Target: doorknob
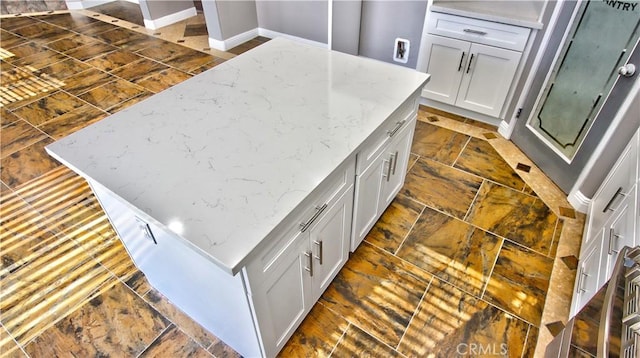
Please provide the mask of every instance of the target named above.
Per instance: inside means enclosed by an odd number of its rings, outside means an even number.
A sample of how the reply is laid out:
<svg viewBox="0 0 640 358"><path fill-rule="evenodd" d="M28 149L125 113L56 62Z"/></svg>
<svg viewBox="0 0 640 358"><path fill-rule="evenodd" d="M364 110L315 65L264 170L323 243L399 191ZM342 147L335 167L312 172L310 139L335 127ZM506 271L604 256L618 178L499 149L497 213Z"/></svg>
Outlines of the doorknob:
<svg viewBox="0 0 640 358"><path fill-rule="evenodd" d="M618 73L622 76L626 77L630 77L634 75L636 70L636 66L633 64L630 63L623 66L622 66L618 69Z"/></svg>

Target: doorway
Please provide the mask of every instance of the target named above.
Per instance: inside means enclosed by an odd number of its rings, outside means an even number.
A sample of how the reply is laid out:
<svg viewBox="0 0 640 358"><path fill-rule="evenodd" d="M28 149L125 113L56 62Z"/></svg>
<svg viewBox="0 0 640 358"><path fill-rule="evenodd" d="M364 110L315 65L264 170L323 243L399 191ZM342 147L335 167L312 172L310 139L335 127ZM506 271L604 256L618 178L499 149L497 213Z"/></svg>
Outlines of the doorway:
<svg viewBox="0 0 640 358"><path fill-rule="evenodd" d="M565 193L569 192L611 122L618 108L630 91L635 75L625 76L619 74L619 68L628 63L639 65L640 51L637 47L640 34L640 3L636 1L568 1L562 3L556 24L529 93L538 93L538 95L529 95L522 109L521 115L511 138Z"/></svg>

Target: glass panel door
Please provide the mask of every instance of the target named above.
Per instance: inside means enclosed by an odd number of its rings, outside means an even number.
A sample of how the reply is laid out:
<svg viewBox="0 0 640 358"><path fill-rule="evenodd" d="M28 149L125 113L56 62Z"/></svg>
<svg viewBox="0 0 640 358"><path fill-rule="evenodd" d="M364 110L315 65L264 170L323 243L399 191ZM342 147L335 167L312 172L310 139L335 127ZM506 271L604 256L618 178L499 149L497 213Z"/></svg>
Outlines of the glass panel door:
<svg viewBox="0 0 640 358"><path fill-rule="evenodd" d="M583 1L579 7L577 16L559 54L549 78L539 98L534 111L528 122L528 127L545 142L566 162L570 164L618 76L618 68L626 62L640 35L640 3L636 1L603 1Z"/></svg>

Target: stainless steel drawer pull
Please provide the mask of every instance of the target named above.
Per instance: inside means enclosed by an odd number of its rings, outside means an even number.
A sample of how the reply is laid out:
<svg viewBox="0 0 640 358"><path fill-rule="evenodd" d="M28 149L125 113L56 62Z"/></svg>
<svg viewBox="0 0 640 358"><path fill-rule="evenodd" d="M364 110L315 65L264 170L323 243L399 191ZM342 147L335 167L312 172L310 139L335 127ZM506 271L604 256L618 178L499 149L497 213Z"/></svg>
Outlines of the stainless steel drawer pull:
<svg viewBox="0 0 640 358"><path fill-rule="evenodd" d="M316 213L305 223L301 223L300 225L301 229L301 232L305 232L326 208L328 204L324 203L321 207L316 207Z"/></svg>
<svg viewBox="0 0 640 358"><path fill-rule="evenodd" d="M393 156L390 156L390 158L388 162L387 170L386 174L383 174L383 175L386 179L387 183L388 182L390 181L391 171L393 164ZM385 162L387 162L386 160Z"/></svg>
<svg viewBox="0 0 640 358"><path fill-rule="evenodd" d="M396 133L403 125L406 121L407 120L401 120L403 121L396 122L396 126L393 130L387 131L387 133L389 137L393 137Z"/></svg>
<svg viewBox="0 0 640 358"><path fill-rule="evenodd" d="M310 252L304 252L304 255L308 258L308 262L309 266L307 268L305 265L304 269L308 272L309 272L310 276L313 277L313 262L312 253Z"/></svg>
<svg viewBox="0 0 640 358"><path fill-rule="evenodd" d="M323 241L315 241L314 239L314 244L318 246L318 255L314 257L319 261L320 266L321 265L323 264Z"/></svg>
<svg viewBox="0 0 640 358"><path fill-rule="evenodd" d="M462 30L464 31L462 32L469 33L479 35L483 35L481 36L487 35L487 32L483 31L466 28Z"/></svg>
<svg viewBox="0 0 640 358"><path fill-rule="evenodd" d="M392 175L395 175L397 164L398 159L399 151L396 151L394 155L393 156L393 162Z"/></svg>
<svg viewBox="0 0 640 358"><path fill-rule="evenodd" d="M614 209L611 209L611 207L616 199L619 195L624 196L622 197L627 196L623 193L622 192L623 188L621 187L619 187L613 196L609 201L603 210L603 212L605 212L610 211L608 210L614 211Z"/></svg>
<svg viewBox="0 0 640 358"><path fill-rule="evenodd" d="M577 292L579 293L583 293L587 291L587 290L583 288L584 282L584 278L589 276L588 274L584 273L584 269L582 267L580 270L579 281L577 287Z"/></svg>

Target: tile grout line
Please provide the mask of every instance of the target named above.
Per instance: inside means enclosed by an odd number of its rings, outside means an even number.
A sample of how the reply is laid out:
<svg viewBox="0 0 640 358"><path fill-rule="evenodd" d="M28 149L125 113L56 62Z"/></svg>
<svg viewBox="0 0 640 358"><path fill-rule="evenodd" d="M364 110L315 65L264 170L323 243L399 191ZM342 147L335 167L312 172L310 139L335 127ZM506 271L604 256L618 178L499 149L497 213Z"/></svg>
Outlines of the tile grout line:
<svg viewBox="0 0 640 358"><path fill-rule="evenodd" d="M455 165L462 155L462 154L467 147L470 142L472 137L470 136L469 135L465 143L462 147L460 151L450 166L455 169Z"/></svg>
<svg viewBox="0 0 640 358"><path fill-rule="evenodd" d="M348 331L352 324L352 323L347 320L348 324L347 326L338 340L334 346L329 354L328 358L332 357L334 352L346 335L347 331Z"/></svg>
<svg viewBox="0 0 640 358"><path fill-rule="evenodd" d="M412 315L412 316L404 330L402 335L395 348L396 351L400 353L399 348L411 324L419 311L423 301L432 284L434 279L433 275L427 286L421 297L421 298Z"/></svg>
<svg viewBox="0 0 640 358"><path fill-rule="evenodd" d="M135 358L139 358L157 341L164 333L169 331L170 330L172 326L177 328L177 327L173 322L169 321L170 322L172 322L166 326L163 330L159 332L153 340L139 353L135 356Z"/></svg>
<svg viewBox="0 0 640 358"><path fill-rule="evenodd" d="M427 205L422 204L423 206L422 210L420 212L413 223L412 224L410 228L405 235L397 249L391 254L394 254L392 255L397 257L397 254L400 250L409 236L412 232L425 211L427 207Z"/></svg>
<svg viewBox="0 0 640 358"><path fill-rule="evenodd" d="M483 286L482 290L481 290L479 298L484 300L485 294L490 282L494 272L496 264L504 246L505 239L501 237L501 243L496 255L492 266L489 275L487 276L487 280Z"/></svg>
<svg viewBox="0 0 640 358"><path fill-rule="evenodd" d="M467 222L469 222L469 216L475 204L476 204L482 188L486 181L486 179L482 178L483 180L475 194L474 198L471 202L463 218L462 217L462 221Z"/></svg>

